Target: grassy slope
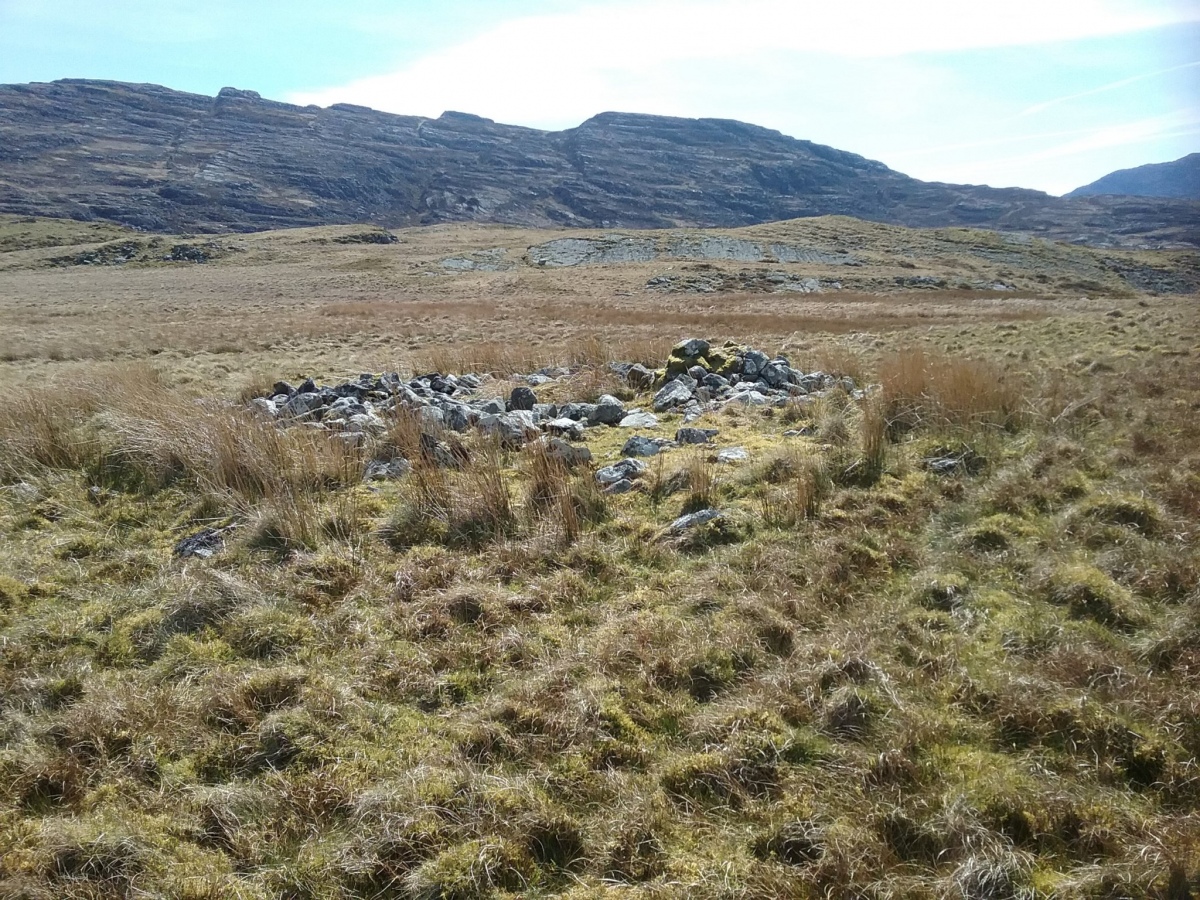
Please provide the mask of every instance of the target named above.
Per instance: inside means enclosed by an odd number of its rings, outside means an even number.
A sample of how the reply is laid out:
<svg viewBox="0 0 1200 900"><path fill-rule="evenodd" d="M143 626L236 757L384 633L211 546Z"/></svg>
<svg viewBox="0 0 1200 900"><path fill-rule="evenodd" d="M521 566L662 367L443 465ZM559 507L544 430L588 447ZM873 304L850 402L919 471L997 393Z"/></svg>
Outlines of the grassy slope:
<svg viewBox="0 0 1200 900"><path fill-rule="evenodd" d="M470 897L494 894L752 897L805 896L1175 896L1200 867L1195 758L1200 754L1200 563L1193 530L1200 515L1195 311L1190 299L1118 303L1122 316L1019 322L951 356L879 355L843 360L885 384L884 403L718 414L719 444L749 447L753 461L735 469L673 451L642 492L610 500L590 524L533 498L574 493L577 513L599 512L585 474L547 473L525 454L488 455L444 486L435 472L377 489L355 485L358 461L298 433L281 443L232 413L174 397L145 370L97 370L66 394L12 396L0 416L0 535L0 891L21 896ZM171 559L173 541L209 522L239 524L226 551L209 561ZM677 514L707 501L729 511L731 524L676 542L662 532ZM938 449L967 446L986 461L976 475L932 476L918 462ZM625 434L601 428L587 437L599 461L614 459ZM582 372L564 395L612 388L600 373ZM953 329L929 334L929 342L956 347ZM402 421L389 439L402 448L413 435ZM799 424L812 424L815 438L783 438ZM1052 351L1053 370L1022 364Z"/></svg>

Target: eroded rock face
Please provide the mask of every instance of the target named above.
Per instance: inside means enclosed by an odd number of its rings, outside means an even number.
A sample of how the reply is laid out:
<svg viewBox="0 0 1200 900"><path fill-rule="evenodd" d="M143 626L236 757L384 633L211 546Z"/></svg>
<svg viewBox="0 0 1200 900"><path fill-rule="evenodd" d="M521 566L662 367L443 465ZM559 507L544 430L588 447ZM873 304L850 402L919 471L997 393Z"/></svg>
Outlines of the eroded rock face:
<svg viewBox="0 0 1200 900"><path fill-rule="evenodd" d="M451 111L435 119L387 114L340 103L325 109L272 102L252 91L225 89L215 98L146 85L70 79L56 82L0 86L0 212L111 220L153 232L215 232L363 222L390 227L462 221L548 226L663 228L682 225L730 227L834 213L909 226L973 226L1032 232L1061 239L1132 245L1200 245L1200 203L1184 200L1114 197L1055 198L1037 191L923 183L863 157L736 121L604 113L563 132L542 132ZM709 236L680 237L668 248L643 239L617 236L604 240L556 240L529 250L531 264L551 266L652 260L666 256L736 260L852 264L851 255L833 256L807 248ZM502 268L503 256L485 254L445 260L446 271ZM175 259L202 263L218 250L203 242L171 249ZM395 240L385 232L363 231L361 241ZM670 284L667 289L704 290L704 285Z"/></svg>

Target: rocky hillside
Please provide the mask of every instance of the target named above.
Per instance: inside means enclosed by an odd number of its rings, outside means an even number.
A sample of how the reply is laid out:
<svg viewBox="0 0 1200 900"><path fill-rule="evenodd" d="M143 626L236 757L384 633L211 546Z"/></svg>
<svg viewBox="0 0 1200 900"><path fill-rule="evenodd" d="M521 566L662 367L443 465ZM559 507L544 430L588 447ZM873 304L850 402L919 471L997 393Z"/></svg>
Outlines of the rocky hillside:
<svg viewBox="0 0 1200 900"><path fill-rule="evenodd" d="M738 122L605 113L563 132L541 132L450 111L436 119L391 115L356 106L301 107L265 100L254 92L224 89L215 99L148 85L69 80L45 84L0 86L0 212L111 220L152 231L242 231L289 226L367 222L392 227L453 221L592 227L734 226L835 213L909 226L965 225L1032 232L1059 239L1126 245L1195 245L1200 229L1200 203L1108 197L1062 200L1036 191L925 183L856 155Z"/></svg>
<svg viewBox="0 0 1200 900"><path fill-rule="evenodd" d="M1090 184L1081 187L1069 193L1067 197L1078 197L1108 195L1118 195L1195 200L1200 200L1200 153L1192 153L1175 161L1145 165L1113 172Z"/></svg>

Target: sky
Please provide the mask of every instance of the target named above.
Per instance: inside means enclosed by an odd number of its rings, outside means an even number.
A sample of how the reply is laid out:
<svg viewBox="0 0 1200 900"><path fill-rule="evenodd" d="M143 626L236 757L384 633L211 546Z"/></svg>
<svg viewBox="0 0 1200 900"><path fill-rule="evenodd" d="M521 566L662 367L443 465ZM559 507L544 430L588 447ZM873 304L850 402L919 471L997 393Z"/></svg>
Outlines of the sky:
<svg viewBox="0 0 1200 900"><path fill-rule="evenodd" d="M1178 158L1200 150L1200 0L907 0L337 0L105 0L0 0L0 84L88 77L151 83L212 96L224 85L256 90L268 98L303 104L355 103L391 112L434 117L450 109L542 129L570 128L603 111L738 119L870 157L923 180L1028 187L1060 194L1117 169Z"/></svg>

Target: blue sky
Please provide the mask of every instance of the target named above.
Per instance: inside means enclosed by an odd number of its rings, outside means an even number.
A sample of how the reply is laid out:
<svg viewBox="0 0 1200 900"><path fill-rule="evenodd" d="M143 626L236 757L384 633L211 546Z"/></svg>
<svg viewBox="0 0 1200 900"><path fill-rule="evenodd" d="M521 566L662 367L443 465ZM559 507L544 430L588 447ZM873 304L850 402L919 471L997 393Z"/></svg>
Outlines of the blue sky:
<svg viewBox="0 0 1200 900"><path fill-rule="evenodd" d="M1035 187L1058 194L1119 168L1173 159L1200 149L1200 0L1018 0L981 4L950 0L637 0L436 0L177 2L170 0L0 0L0 83L79 77L151 82L210 95L226 84L260 91L266 97L303 103L352 102L400 113L435 116L450 108L538 128L568 128L603 110L736 118L865 155L922 179Z"/></svg>

